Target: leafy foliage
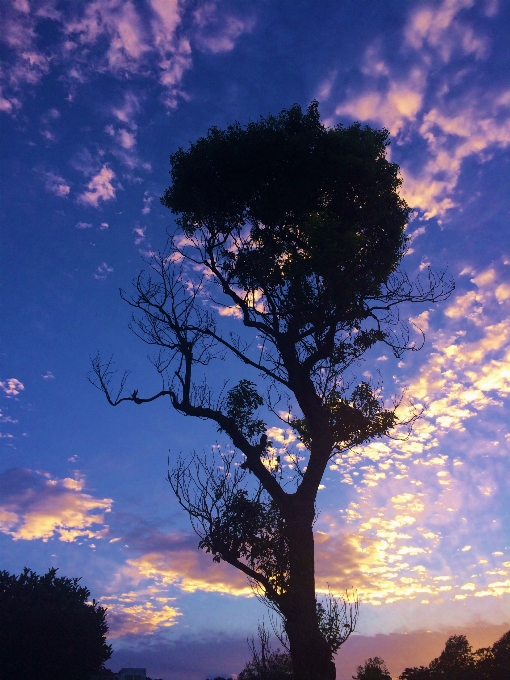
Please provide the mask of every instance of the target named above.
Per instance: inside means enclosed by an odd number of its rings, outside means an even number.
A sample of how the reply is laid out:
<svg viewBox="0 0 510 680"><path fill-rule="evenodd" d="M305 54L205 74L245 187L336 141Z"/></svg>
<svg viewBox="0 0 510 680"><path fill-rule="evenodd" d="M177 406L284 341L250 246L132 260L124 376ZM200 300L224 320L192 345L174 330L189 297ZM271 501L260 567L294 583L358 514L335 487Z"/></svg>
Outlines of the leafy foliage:
<svg viewBox="0 0 510 680"><path fill-rule="evenodd" d="M90 592L86 587L80 586L78 578L56 577L56 568L51 568L43 577L26 568L20 576L12 575L5 571L0 571L0 677L21 680L67 680L72 677L78 680L89 680L91 674L98 672L113 653L111 647L106 644L107 625L106 610L94 601L89 602Z"/></svg>
<svg viewBox="0 0 510 680"><path fill-rule="evenodd" d="M254 419L253 415L258 408L263 406L264 402L262 398L255 389L255 384L247 379L242 379L235 387L228 391L225 405L227 416L233 419L239 429L246 437L250 439L265 432L266 426L262 419Z"/></svg>
<svg viewBox="0 0 510 680"><path fill-rule="evenodd" d="M286 580L288 576L288 546L284 536L283 528L284 522L275 503L270 500L263 502L260 494L254 499L250 499L245 489L239 489L226 504L222 513L213 519L211 528L200 542L199 547L214 554L214 561L218 562L222 559L228 561L244 558L250 567L265 575L277 591L282 592L286 589Z"/></svg>

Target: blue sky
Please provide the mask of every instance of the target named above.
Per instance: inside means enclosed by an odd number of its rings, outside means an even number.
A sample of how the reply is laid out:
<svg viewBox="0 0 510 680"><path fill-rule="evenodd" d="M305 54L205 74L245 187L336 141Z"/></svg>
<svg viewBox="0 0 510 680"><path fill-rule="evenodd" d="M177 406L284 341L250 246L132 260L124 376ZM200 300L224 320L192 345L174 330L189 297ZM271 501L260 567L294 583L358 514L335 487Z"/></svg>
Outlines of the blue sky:
<svg viewBox="0 0 510 680"><path fill-rule="evenodd" d="M430 264L454 276L456 292L442 305L404 310L426 334L425 348L398 361L378 350L360 370L370 378L382 374L387 399L406 390L402 408L411 402L425 410L407 441L378 441L331 463L319 496L317 579L320 588L357 588L363 601L358 634L338 654L339 679L351 677L357 663L380 652L396 676L405 664L427 663L439 650L448 632L466 631L473 645L489 644L510 627L510 515L508 505L510 434L508 414L510 387L510 259L508 175L510 154L509 5L496 0L376 1L251 1L97 0L79 2L8 0L2 3L0 84L2 344L0 352L0 549L3 568L18 573L25 565L41 572L54 565L67 576L81 576L96 598L109 606L114 668L131 662L166 680L238 673L249 655L245 640L265 613L240 574L197 551L197 540L165 481L167 457L223 443L213 426L181 417L163 403L111 408L87 380L91 354L113 355L119 370L131 369L130 385L148 393L159 384L146 358L146 347L128 331L129 308L118 299L153 251L163 247L174 220L158 201L168 184L169 154L206 133L208 127L248 121L317 98L327 125L357 120L388 129L392 134L391 158L402 166L402 195L415 210L408 229L412 245L403 265L415 277ZM292 435L274 423L270 435L277 448L292 446ZM211 368L213 382L224 374L239 379L239 366L228 362Z"/></svg>

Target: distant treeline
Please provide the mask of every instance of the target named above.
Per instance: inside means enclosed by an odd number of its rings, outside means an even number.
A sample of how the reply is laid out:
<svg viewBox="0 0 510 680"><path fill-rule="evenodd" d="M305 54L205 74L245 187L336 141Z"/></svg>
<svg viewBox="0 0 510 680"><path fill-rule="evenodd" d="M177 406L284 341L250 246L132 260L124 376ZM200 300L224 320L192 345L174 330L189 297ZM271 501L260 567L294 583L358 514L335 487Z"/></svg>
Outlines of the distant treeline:
<svg viewBox="0 0 510 680"><path fill-rule="evenodd" d="M432 660L428 666L406 668L400 676L398 680L510 680L510 630L491 646L473 651L465 635L454 635L448 638L444 649L438 657ZM292 680L292 669L290 654L279 650L275 652L269 649L263 656L255 651L252 660L248 662L237 678L240 680ZM393 680L383 659L374 657L366 660L362 666L358 666L356 675L352 676L353 680ZM220 676L212 680L227 680Z"/></svg>

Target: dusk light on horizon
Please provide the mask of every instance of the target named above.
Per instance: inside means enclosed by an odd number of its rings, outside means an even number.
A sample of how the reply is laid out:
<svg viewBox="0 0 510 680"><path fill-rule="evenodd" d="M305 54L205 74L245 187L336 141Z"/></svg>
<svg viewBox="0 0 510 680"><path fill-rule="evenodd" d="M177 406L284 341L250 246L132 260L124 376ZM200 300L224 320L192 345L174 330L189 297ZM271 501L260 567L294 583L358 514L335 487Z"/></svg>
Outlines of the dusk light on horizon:
<svg viewBox="0 0 510 680"><path fill-rule="evenodd" d="M394 678L407 666L425 665L440 652L449 634L465 634L473 647L489 646L510 628L510 195L508 189L510 165L510 5L499 0L302 0L137 0L4 0L0 12L1 229L2 337L0 372L0 568L19 574L25 566L41 574L57 566L59 575L78 576L107 610L113 656L107 667L135 666L162 680L200 680L239 673L251 654L246 643L267 613L242 573L204 553L166 478L179 453L229 450L229 442L213 423L179 415L166 401L112 407L87 379L95 353L113 359L118 381L129 370L127 388L149 396L160 389L159 376L147 358L148 348L128 328L132 310L119 298L176 228L174 215L159 202L170 183L169 154L207 134L208 128L247 123L298 104L304 109L315 99L325 126L358 122L390 131L389 158L401 166L401 195L413 210L407 229L410 244L401 266L413 278L426 277L429 266L455 281L455 289L446 301L404 306L416 349L397 358L377 344L355 370L377 386L389 404L399 400L399 415L419 414L413 425L333 458L319 488L315 529L317 588L340 595L357 592L361 601L358 628L337 654L337 680L348 680L367 657L383 656ZM287 460L302 447L294 430L275 417L266 431L276 454ZM261 379L230 357L206 368L210 384L220 393L225 380ZM233 307L214 307L227 332L242 329Z"/></svg>

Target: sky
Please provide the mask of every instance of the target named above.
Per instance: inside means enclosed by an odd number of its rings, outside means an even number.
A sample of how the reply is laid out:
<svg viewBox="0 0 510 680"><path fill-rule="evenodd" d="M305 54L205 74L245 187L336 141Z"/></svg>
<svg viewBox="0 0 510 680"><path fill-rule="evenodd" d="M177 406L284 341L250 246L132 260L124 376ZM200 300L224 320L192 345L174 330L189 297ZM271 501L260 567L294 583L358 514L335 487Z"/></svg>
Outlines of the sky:
<svg viewBox="0 0 510 680"><path fill-rule="evenodd" d="M251 120L317 99L326 126L357 121L391 131L389 157L401 166L403 196L414 211L407 229L411 244L402 266L416 278L430 265L454 278L456 289L445 303L402 309L426 335L424 347L397 360L379 347L359 369L368 379L383 379L385 399L404 397L423 413L406 439L381 439L331 461L319 493L316 529L318 589L359 593L361 603L358 630L337 654L338 679L346 680L367 656L382 655L395 678L405 666L426 664L441 651L448 634L465 633L474 647L491 644L510 628L510 425L510 258L508 177L510 154L510 4L493 0L257 0L91 0L5 0L1 4L0 84L1 158L0 540L1 568L17 574L26 566L41 574L54 565L62 576L78 577L108 609L113 670L128 665L146 667L149 675L167 680L196 680L239 673L250 656L246 641L267 614L240 573L196 549L198 541L165 478L177 455L227 445L212 425L180 416L165 402L112 408L87 379L92 355L113 356L117 369L131 371L128 385L146 395L159 389L158 377L147 359L147 347L129 331L130 309L119 297L175 227L173 215L158 202L169 183L169 154L204 135L210 127ZM226 361L210 367L211 384L247 377L241 365ZM295 445L293 432L272 422L269 435L279 451ZM226 316L221 321L235 329L236 318Z"/></svg>

